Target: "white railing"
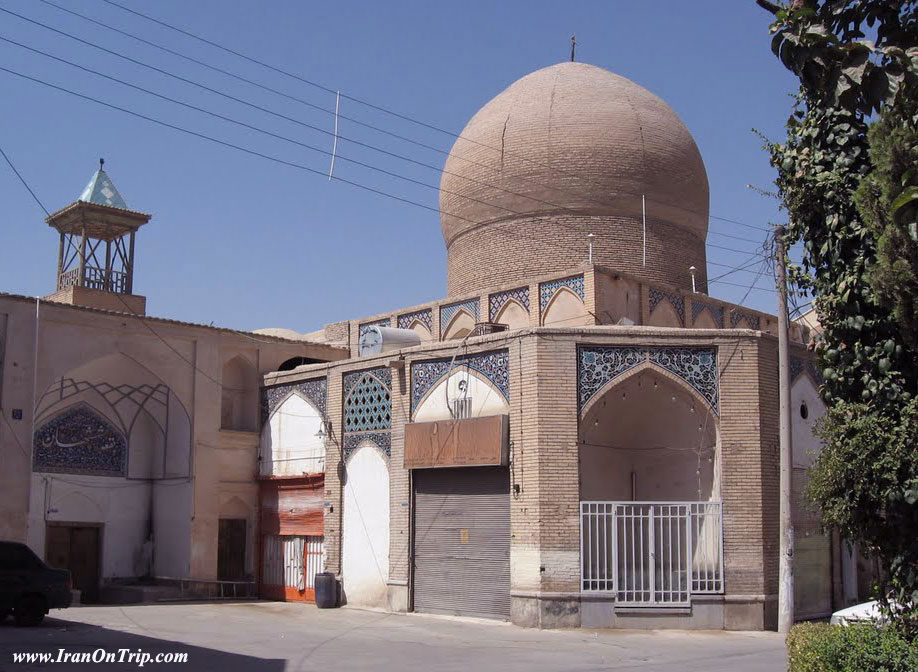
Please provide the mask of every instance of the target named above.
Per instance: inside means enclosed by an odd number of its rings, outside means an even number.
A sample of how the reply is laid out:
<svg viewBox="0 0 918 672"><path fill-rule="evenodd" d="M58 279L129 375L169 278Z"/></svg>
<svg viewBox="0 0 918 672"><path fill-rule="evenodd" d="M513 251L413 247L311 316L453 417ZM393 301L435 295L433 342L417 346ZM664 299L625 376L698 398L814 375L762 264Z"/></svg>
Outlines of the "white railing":
<svg viewBox="0 0 918 672"><path fill-rule="evenodd" d="M689 604L691 594L723 593L723 548L721 502L612 502L590 501L581 503L581 590L585 592L614 594L618 604L645 606L653 605L676 606Z"/></svg>

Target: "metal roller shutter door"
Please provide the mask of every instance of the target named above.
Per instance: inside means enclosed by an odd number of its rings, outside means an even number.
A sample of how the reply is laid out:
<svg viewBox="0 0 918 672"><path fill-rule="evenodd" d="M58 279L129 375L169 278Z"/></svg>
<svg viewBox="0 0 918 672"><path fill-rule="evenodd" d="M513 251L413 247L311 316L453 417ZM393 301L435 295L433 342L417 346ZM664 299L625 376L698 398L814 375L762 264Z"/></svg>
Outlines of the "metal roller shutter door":
<svg viewBox="0 0 918 672"><path fill-rule="evenodd" d="M507 467L480 467L476 468L454 468L414 471L414 609L423 612L506 619L510 618L510 518L509 473Z"/></svg>

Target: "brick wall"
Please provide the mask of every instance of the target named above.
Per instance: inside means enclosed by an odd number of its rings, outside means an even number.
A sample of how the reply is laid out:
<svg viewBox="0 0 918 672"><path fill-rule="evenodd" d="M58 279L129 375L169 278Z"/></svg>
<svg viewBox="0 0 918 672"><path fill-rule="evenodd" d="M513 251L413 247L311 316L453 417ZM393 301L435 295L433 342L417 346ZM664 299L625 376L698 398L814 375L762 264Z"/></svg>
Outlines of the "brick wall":
<svg viewBox="0 0 918 672"><path fill-rule="evenodd" d="M562 272L588 261L588 233L594 233L594 262L647 280L666 283L691 291L689 266L697 267L696 282L698 291L707 291L705 244L703 238L683 228L661 221L647 221L647 266L643 266L642 250L643 246L641 219L605 216L552 215L502 221L470 229L455 236L448 246L448 295L453 296L478 291L542 275Z"/></svg>

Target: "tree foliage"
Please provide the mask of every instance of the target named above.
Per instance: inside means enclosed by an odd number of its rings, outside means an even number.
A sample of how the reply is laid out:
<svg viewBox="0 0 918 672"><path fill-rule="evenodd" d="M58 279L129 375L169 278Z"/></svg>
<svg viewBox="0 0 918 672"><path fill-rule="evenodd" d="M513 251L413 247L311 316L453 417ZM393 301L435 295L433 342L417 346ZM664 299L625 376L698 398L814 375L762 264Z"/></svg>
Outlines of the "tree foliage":
<svg viewBox="0 0 918 672"><path fill-rule="evenodd" d="M893 590L915 608L899 620L918 624L918 547L897 542L897 537L918 538L917 502L902 498L910 485L905 456L918 450L914 417L918 377L915 322L916 248L909 227L918 206L914 160L914 100L918 85L918 3L914 0L795 0L788 6L756 0L774 15L771 50L801 82L783 142L766 145L777 173L776 183L789 217L785 244L803 243L802 265L790 268L792 283L813 293L823 335L816 354L826 380L821 392L830 410L823 428L824 448L814 467L812 492L828 524L835 524L878 556L890 576L880 599ZM878 468L865 468L865 460L872 460ZM897 528L889 516L895 508Z"/></svg>
<svg viewBox="0 0 918 672"><path fill-rule="evenodd" d="M901 613L905 605L918 603L918 534L918 455L915 438L918 434L918 400L914 399L903 406L901 417L875 414L868 404L840 402L832 406L819 424L819 434L827 447L819 456L809 484L809 495L821 505L824 524L837 527L845 537L868 541L889 573L885 593L891 599L894 616L913 618L915 613Z"/></svg>
<svg viewBox="0 0 918 672"><path fill-rule="evenodd" d="M903 97L894 108L882 111L881 117L868 131L872 171L860 184L856 197L857 208L877 241L877 264L870 272L870 280L882 305L893 311L905 342L912 351L918 350L918 132L916 100Z"/></svg>

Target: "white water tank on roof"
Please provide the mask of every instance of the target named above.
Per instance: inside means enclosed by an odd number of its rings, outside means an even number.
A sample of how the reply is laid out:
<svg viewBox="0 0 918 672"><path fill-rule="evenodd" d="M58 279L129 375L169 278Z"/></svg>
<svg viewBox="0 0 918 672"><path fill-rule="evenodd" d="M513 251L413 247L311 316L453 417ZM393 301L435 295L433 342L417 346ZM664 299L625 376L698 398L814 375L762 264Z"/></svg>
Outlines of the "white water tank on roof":
<svg viewBox="0 0 918 672"><path fill-rule="evenodd" d="M421 336L412 330L377 326L365 326L361 330L358 346L358 356L374 355L393 351L421 344Z"/></svg>

